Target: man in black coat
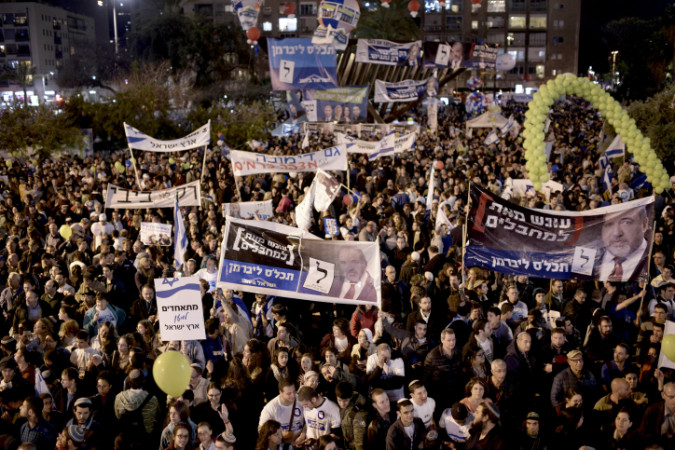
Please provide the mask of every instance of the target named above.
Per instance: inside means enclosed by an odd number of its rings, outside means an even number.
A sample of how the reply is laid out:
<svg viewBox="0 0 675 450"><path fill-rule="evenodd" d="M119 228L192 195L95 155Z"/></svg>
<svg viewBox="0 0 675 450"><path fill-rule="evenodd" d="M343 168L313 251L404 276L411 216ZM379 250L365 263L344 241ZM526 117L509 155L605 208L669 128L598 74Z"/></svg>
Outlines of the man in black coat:
<svg viewBox="0 0 675 450"><path fill-rule="evenodd" d="M397 412L398 418L390 427L387 434L386 445L386 450L407 450L413 448L418 448L423 441L425 436L425 428L421 419L414 417L414 408L412 402L408 399L400 399L397 404ZM409 433L409 427L412 427L412 437Z"/></svg>

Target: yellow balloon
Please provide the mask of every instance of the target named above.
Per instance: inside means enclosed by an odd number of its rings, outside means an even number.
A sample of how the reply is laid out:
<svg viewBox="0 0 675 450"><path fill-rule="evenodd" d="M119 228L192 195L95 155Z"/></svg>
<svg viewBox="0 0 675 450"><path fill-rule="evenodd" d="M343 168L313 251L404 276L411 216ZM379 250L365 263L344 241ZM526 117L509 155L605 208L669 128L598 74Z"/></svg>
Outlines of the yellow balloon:
<svg viewBox="0 0 675 450"><path fill-rule="evenodd" d="M59 229L59 234L66 240L70 238L73 232L70 226L63 224Z"/></svg>
<svg viewBox="0 0 675 450"><path fill-rule="evenodd" d="M167 351L156 358L153 367L153 377L158 387L167 394L177 398L187 389L190 380L191 372L190 362L182 353L175 351Z"/></svg>

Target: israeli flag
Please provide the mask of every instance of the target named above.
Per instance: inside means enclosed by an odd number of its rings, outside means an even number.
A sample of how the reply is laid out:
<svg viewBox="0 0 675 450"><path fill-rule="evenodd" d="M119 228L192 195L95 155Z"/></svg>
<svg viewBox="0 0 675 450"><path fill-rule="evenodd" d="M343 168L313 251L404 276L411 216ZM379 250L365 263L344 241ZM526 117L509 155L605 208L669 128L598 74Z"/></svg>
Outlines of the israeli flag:
<svg viewBox="0 0 675 450"><path fill-rule="evenodd" d="M185 262L184 257L188 244L187 236L184 223L178 202L176 198L174 212L174 257L176 269L180 269Z"/></svg>
<svg viewBox="0 0 675 450"><path fill-rule="evenodd" d="M625 143L622 142L621 138L618 134L605 151L601 156L599 160L600 167L604 170L608 166L610 165L610 159L624 157L625 155Z"/></svg>
<svg viewBox="0 0 675 450"><path fill-rule="evenodd" d="M648 188L652 185L647 181L647 175L643 173L642 173L635 178L631 181L630 186L634 191L637 191L643 187Z"/></svg>
<svg viewBox="0 0 675 450"><path fill-rule="evenodd" d="M500 129L500 131L499 136L502 137L506 136L511 130L513 128L515 120L512 114L507 121Z"/></svg>
<svg viewBox="0 0 675 450"><path fill-rule="evenodd" d="M498 142L500 140L499 139L496 132L493 129L486 138L484 142L485 145L490 145Z"/></svg>
<svg viewBox="0 0 675 450"><path fill-rule="evenodd" d="M608 165L605 169L603 174L602 181L606 191L612 192L612 186L611 182L612 176L612 171L611 166Z"/></svg>

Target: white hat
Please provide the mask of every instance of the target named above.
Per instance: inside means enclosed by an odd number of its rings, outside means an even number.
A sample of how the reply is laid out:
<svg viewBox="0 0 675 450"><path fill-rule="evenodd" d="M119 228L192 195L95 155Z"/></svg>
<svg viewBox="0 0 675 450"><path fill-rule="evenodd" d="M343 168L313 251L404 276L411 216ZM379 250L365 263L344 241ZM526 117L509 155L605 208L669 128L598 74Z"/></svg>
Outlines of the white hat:
<svg viewBox="0 0 675 450"><path fill-rule="evenodd" d="M412 260L417 262L420 261L421 258L419 253L417 251L413 251L411 254L411 256Z"/></svg>
<svg viewBox="0 0 675 450"><path fill-rule="evenodd" d="M105 213L99 215L99 221L107 221L107 217Z"/></svg>

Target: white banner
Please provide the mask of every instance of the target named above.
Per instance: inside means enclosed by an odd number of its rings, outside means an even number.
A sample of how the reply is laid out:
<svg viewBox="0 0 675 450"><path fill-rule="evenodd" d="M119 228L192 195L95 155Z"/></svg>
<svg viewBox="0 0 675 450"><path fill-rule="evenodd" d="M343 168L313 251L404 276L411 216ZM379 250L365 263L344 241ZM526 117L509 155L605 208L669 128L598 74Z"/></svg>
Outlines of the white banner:
<svg viewBox="0 0 675 450"><path fill-rule="evenodd" d="M336 124L332 122L303 122L303 132L325 133L329 134L339 132L346 133L350 133L362 136L366 135L385 134L393 130L400 134L415 133L420 133L420 126L406 123L392 124L361 123L351 124Z"/></svg>
<svg viewBox="0 0 675 450"><path fill-rule="evenodd" d="M528 179L516 179L509 183L507 179L506 186L511 186L513 195L516 198L520 198L524 196L535 195L536 193L533 182ZM544 194L546 199L549 200L551 193L559 191L560 192L564 192L564 186L560 183L550 180L542 184L542 191Z"/></svg>
<svg viewBox="0 0 675 450"><path fill-rule="evenodd" d="M258 218L261 220L266 220L274 216L273 205L272 199L267 201L228 203L223 203L223 217L230 216L236 218Z"/></svg>
<svg viewBox="0 0 675 450"><path fill-rule="evenodd" d="M420 62L420 57L422 46L422 41L416 41L405 43L400 43L379 39L358 39L357 43L356 62L382 65L405 66L417 66Z"/></svg>
<svg viewBox="0 0 675 450"><path fill-rule="evenodd" d="M125 131L129 147L134 149L155 152L173 152L186 150L209 145L210 141L210 122L184 137L174 140L163 141L155 139L143 133L137 129L125 123L124 124Z"/></svg>
<svg viewBox="0 0 675 450"><path fill-rule="evenodd" d="M348 153L367 154L370 160L378 159L380 157L404 152L413 149L415 144L417 133L411 133L396 137L392 134L389 134L379 141L368 141L360 140L342 133L336 133L338 144L346 144Z"/></svg>
<svg viewBox="0 0 675 450"><path fill-rule="evenodd" d="M140 235L140 239L143 244L148 245L158 244L161 246L168 246L172 245L172 225L167 224L148 222L141 222Z"/></svg>
<svg viewBox="0 0 675 450"><path fill-rule="evenodd" d="M369 160L375 160L385 156L390 156L408 151L414 149L417 135L417 133L413 133L394 138L392 135L383 138L381 148L377 151L368 155ZM393 146L391 145L393 140Z"/></svg>
<svg viewBox="0 0 675 450"><path fill-rule="evenodd" d="M156 293L158 316L162 339L168 341L204 340L206 338L199 279L198 277L186 277L182 278L164 279L156 278L154 281Z"/></svg>
<svg viewBox="0 0 675 450"><path fill-rule="evenodd" d="M329 170L347 170L346 145L338 145L338 146L327 148L313 153L283 156L277 156L241 151L231 150L231 158L234 176L243 176L252 174L273 173L304 172L314 172L318 169Z"/></svg>
<svg viewBox="0 0 675 450"><path fill-rule="evenodd" d="M375 103L392 102L409 102L416 101L424 95L428 88L427 84L430 80L435 83L435 78L430 78L423 80L415 80L409 79L393 83L380 80L375 80L375 91L373 100Z"/></svg>
<svg viewBox="0 0 675 450"><path fill-rule="evenodd" d="M113 209L117 208L126 209L161 208L173 208L177 199L180 207L195 206L200 206L201 202L201 189L199 181L195 181L183 185L163 190L153 191L136 191L109 184L106 192L105 209Z"/></svg>

